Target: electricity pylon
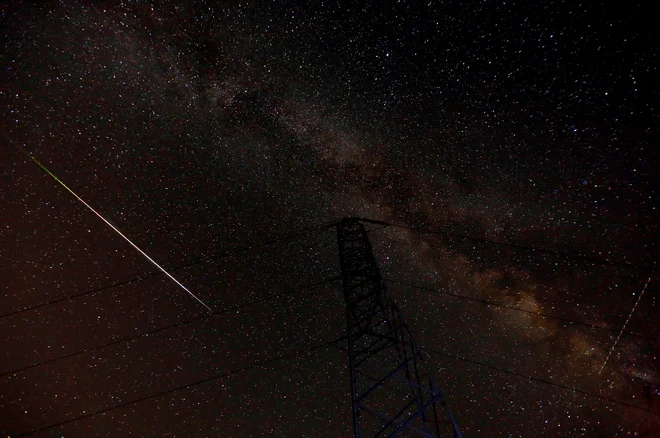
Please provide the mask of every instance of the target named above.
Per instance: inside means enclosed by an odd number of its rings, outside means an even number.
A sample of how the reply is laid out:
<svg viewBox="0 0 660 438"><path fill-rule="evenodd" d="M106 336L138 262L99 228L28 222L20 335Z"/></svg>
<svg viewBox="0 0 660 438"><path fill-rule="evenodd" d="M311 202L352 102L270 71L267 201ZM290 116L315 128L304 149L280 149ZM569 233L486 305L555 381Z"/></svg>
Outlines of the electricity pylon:
<svg viewBox="0 0 660 438"><path fill-rule="evenodd" d="M387 225L381 222L357 218L345 218L336 223L344 295L346 304L348 346L354 433L356 438L377 437L434 437L447 436L451 427L455 438L463 437L446 403L442 392L432 378L424 369L422 353L415 343L408 327L404 321L398 308L389 297L379 271L363 222ZM447 433L441 434L439 416L443 417L442 423L447 423Z"/></svg>

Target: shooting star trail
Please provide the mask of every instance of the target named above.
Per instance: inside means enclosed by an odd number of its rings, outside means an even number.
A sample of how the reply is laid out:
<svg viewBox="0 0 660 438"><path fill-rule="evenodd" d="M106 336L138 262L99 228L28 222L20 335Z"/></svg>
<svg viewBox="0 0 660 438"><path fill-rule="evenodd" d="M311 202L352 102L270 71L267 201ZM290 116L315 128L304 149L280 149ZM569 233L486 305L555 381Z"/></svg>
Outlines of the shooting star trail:
<svg viewBox="0 0 660 438"><path fill-rule="evenodd" d="M604 369L606 364L625 329L630 319L642 297L650 282L651 278L649 277L639 296L632 309L626 321L625 322L621 331L617 337L606 358L603 364L598 373L599 376Z"/></svg>
<svg viewBox="0 0 660 438"><path fill-rule="evenodd" d="M66 185L56 176L51 172L26 150L6 135L4 136L24 154L38 165L77 199L124 239L149 261L191 296L211 312L215 312L197 296L187 288L155 261L106 219Z"/></svg>

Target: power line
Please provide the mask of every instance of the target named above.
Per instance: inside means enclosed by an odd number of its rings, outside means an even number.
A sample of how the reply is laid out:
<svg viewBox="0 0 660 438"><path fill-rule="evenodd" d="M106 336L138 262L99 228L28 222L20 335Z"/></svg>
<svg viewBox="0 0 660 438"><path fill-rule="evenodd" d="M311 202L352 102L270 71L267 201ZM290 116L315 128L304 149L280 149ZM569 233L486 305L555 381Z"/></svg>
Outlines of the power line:
<svg viewBox="0 0 660 438"><path fill-rule="evenodd" d="M325 224L317 227L310 227L303 229L296 233L269 240L252 246L235 248L217 255L198 259L172 268L167 269L173 272L193 266L233 256L241 252L247 251L263 247L271 244L293 239L297 237L317 231L325 227ZM10 312L0 315L0 319L54 304L63 302L72 299L136 282L153 277L163 275L162 271L158 271L135 276L130 279L116 282L61 298L59 298L32 306Z"/></svg>
<svg viewBox="0 0 660 438"><path fill-rule="evenodd" d="M339 338L332 341L302 350L273 358L242 368L231 371L159 393L81 416L24 433L18 436L29 435L110 411L170 393L214 380L290 357L305 353L334 343L345 338ZM158 332L188 324L269 300L300 290L299 288L272 295L223 310L188 319L184 321L127 338L115 341L61 357L0 374L0 377L15 373L116 344L129 341ZM538 315L544 317L605 330L616 331L609 328L521 309L479 299L401 282L392 279L388 281L411 287L452 296L485 304ZM508 370L499 368L442 352L424 348L433 352L519 376L602 399L611 402L654 413L656 412L630 404L552 382L528 376ZM162 275L161 271L149 274L113 284L65 298L9 313L0 317L8 316L103 290L112 288L158 275ZM232 250L234 254L239 251L253 249L286 240L321 229L322 226L312 229L302 230L296 234L270 240L254 246ZM562 254L552 251L533 248L515 244L509 244L462 236L453 237L533 250L539 253L545 252L560 256ZM209 258L203 258L173 269L176 270L210 261L216 258L227 257L227 254ZM301 287L306 288L321 285L341 277L334 277L318 283ZM651 340L660 341L660 339L652 338L641 335L625 334ZM618 264L607 261L600 261L604 264ZM624 264L629 267L635 265ZM402 227L412 229L411 227Z"/></svg>
<svg viewBox="0 0 660 438"><path fill-rule="evenodd" d="M530 376L510 370L487 364L456 355L437 350L429 347L419 346L420 349L452 358L499 371L510 374L529 379L529 380L553 386L566 390L568 390L580 393L584 395L595 397L609 402L623 405L632 408L641 410L655 414L660 414L660 412L652 410L629 403L603 396L576 388L535 377ZM338 348L344 351L348 349L334 345Z"/></svg>
<svg viewBox="0 0 660 438"><path fill-rule="evenodd" d="M390 278L385 279L385 281L398 284L433 293L446 295L461 299L488 305L540 316L546 318L559 320L564 322L586 326L592 328L604 330L617 333L621 330L618 328L610 328L585 322L575 320L559 316L556 316L534 311L522 309L515 307L497 303L483 299L471 297L437 289L417 285ZM625 336L637 337L653 341L660 341L660 338L656 338L639 334L629 333L625 333Z"/></svg>
<svg viewBox="0 0 660 438"><path fill-rule="evenodd" d="M100 287L61 298L56 299L7 313L0 315L0 319L21 313L31 311L43 307L77 298L83 296L132 283L156 276L162 275L162 272L158 271L136 276L136 277L126 280L116 282ZM202 263L200 261L196 261L168 269L171 271L176 271Z"/></svg>
<svg viewBox="0 0 660 438"><path fill-rule="evenodd" d="M56 358L47 360L24 367L0 373L0 378L44 365L52 363L86 353L102 349L109 346L132 341L156 333L208 319L214 316L239 310L243 308L281 297L299 291L316 287L333 281L339 277L333 277L322 281L292 289L248 302L209 314L198 316L173 324L155 329L125 338L113 341Z"/></svg>
<svg viewBox="0 0 660 438"><path fill-rule="evenodd" d="M258 367L264 366L275 362L308 353L335 343L345 339L345 335L323 343L285 354L244 367L197 381L144 397L90 413L82 415L63 421L19 434L17 437L25 436L40 432L57 427L83 419L101 414L127 406L135 404L151 399L157 398L161 396L206 383Z"/></svg>
<svg viewBox="0 0 660 438"><path fill-rule="evenodd" d="M611 403L618 404L658 415L660 415L660 411L656 411L629 403L579 389L547 380L522 374L514 371L483 363L460 356L429 348L420 346L421 349L445 356L455 359L496 370L501 372L510 374L529 379L529 380L557 387L562 389L576 392L588 396L594 397Z"/></svg>
<svg viewBox="0 0 660 438"><path fill-rule="evenodd" d="M484 238L455 234L448 232L424 229L401 224L388 224L391 226L398 228L406 229L417 232L421 234L429 234L440 235L452 239L466 240L498 246L520 249L540 254L547 254L562 258L570 258L585 261L596 264L632 268L649 272L657 272L657 265L632 264L628 262L614 261L576 253L565 253L549 249L536 247L525 244L497 241Z"/></svg>

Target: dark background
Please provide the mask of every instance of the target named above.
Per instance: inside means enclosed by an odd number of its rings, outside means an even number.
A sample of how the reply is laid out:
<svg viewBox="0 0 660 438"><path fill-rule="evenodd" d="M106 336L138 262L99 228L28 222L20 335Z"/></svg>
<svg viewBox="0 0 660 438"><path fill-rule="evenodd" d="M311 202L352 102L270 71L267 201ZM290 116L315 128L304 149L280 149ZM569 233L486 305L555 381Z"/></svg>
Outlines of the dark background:
<svg viewBox="0 0 660 438"><path fill-rule="evenodd" d="M214 309L231 310L206 319L204 308L154 267L6 139L2 139L0 202L1 272L0 335L0 431L16 434L42 429L39 436L351 436L346 352L330 346L250 367L343 336L345 323L341 289L331 284L297 290L339 274L334 231L317 231L261 246L264 242L352 214L420 228L590 255L636 266L601 265L391 227L370 233L384 276L441 291L431 292L390 283L390 293L402 309L420 345L446 354L428 352L428 361L466 437L656 436L660 427L660 323L656 273L647 271L658 255L658 198L653 176L658 170L658 56L651 9L627 1L616 10L594 2L223 2L110 3L62 1L36 6L30 2L6 2L2 7L2 132L23 147ZM601 375L597 374L650 275L652 279ZM7 372L127 338L135 338L14 373ZM528 311L523 312L453 297L443 291ZM136 335L198 317L194 322L140 337ZM168 391L234 370L242 371L176 391ZM56 424L124 404L128 405L63 424ZM538 314L557 316L586 323L576 324Z"/></svg>

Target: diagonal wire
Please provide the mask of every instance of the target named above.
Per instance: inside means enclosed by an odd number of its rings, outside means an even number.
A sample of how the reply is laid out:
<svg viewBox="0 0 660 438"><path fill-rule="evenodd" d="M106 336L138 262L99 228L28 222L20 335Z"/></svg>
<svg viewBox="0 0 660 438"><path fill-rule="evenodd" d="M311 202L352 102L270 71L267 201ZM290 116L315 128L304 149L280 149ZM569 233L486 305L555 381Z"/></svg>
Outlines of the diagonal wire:
<svg viewBox="0 0 660 438"><path fill-rule="evenodd" d="M0 373L0 378L11 375L44 365L50 364L58 361L104 348L109 346L131 341L167 330L187 325L200 321L209 319L212 317L238 310L250 306L271 300L303 290L317 287L335 280L339 277L332 277L316 283L306 285L293 289L288 290L255 300L212 313L194 317L169 325L151 330L135 335L110 342L86 349L24 367Z"/></svg>
<svg viewBox="0 0 660 438"><path fill-rule="evenodd" d="M535 382L549 385L560 388L565 390L572 391L588 396L597 398L614 404L618 404L658 415L660 415L660 411L656 411L629 403L583 390L547 380L530 376L514 371L481 362L453 354L448 353L434 349L420 346L423 350L438 354L458 360L470 363L527 379Z"/></svg>
<svg viewBox="0 0 660 438"><path fill-rule="evenodd" d="M136 282L157 276L162 275L162 272L158 271L140 275L127 280L119 281L102 286L89 290L73 294L65 297L59 298L35 305L16 310L0 315L0 318L3 318L51 305L98 292ZM198 261L196 261L174 267L168 269L173 272L202 263Z"/></svg>
<svg viewBox="0 0 660 438"><path fill-rule="evenodd" d="M403 224L388 224L393 227L411 230L420 234L428 234L444 236L450 239L459 240L467 240L479 243L524 250L533 252L539 254L547 254L562 258L569 258L597 264L639 269L649 272L655 272L658 270L656 265L640 264L604 259L582 254L574 253L566 253L545 248L534 247L530 245L510 242L503 242L482 238L451 233L447 232L414 227Z"/></svg>
<svg viewBox="0 0 660 438"><path fill-rule="evenodd" d="M585 322L579 321L564 317L551 315L543 313L519 308L498 303L483 299L471 297L450 292L409 283L390 278L384 279L384 281L401 285L437 294L442 294L469 301L507 309L540 316L546 318L559 320L564 322L586 326L591 328L604 330L614 332L619 332L620 329L616 328L610 328ZM628 336L641 338L653 341L660 341L660 338L656 338L649 336L631 333L627 333L624 335Z"/></svg>
<svg viewBox="0 0 660 438"><path fill-rule="evenodd" d="M325 225L312 227L304 229L297 233L275 238L252 246L240 247L208 257L200 258L190 262L167 269L173 272L193 266L225 258L232 257L240 252L244 252L295 238L322 229ZM156 271L139 275L127 280L119 281L68 296L52 300L32 306L13 311L0 315L0 319L54 304L59 303L82 296L93 294L98 292L136 282L153 277L162 275L162 271Z"/></svg>
<svg viewBox="0 0 660 438"><path fill-rule="evenodd" d="M196 386L214 381L235 374L255 368L265 366L275 362L308 353L335 343L345 339L345 337L339 337L332 340L278 356L247 366L216 375L190 383L173 388L134 400L86 414L36 429L18 434L17 437L21 437L41 432L86 418L91 417L124 407L159 397Z"/></svg>

